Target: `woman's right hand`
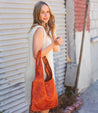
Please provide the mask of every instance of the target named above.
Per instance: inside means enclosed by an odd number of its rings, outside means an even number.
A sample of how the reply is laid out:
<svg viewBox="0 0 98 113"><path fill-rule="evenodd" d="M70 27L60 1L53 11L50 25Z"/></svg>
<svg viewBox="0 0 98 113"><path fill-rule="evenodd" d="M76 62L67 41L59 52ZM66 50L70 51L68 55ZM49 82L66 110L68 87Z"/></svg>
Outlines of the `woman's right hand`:
<svg viewBox="0 0 98 113"><path fill-rule="evenodd" d="M54 41L55 46L58 46L59 44L59 46L63 44L63 41L61 37L57 37Z"/></svg>

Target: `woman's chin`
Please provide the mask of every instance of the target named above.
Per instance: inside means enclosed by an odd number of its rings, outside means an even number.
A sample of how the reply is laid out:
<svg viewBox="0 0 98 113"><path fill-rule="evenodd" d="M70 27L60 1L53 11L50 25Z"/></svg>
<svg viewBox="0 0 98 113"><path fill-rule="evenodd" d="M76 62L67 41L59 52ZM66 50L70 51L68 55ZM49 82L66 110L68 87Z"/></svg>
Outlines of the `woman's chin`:
<svg viewBox="0 0 98 113"><path fill-rule="evenodd" d="M47 22L49 21L44 21L45 24L49 23Z"/></svg>

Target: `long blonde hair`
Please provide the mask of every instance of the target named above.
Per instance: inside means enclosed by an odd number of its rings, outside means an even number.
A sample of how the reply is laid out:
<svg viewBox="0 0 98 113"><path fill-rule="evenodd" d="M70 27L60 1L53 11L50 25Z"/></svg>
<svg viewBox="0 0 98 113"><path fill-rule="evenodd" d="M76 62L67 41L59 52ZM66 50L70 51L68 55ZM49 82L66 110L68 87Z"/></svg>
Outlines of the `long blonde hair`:
<svg viewBox="0 0 98 113"><path fill-rule="evenodd" d="M31 30L34 26L35 28L36 24L42 25L45 29L48 35L51 37L52 34L52 38L54 38L55 26L55 18L50 9L50 8L47 3L46 3L42 1L38 1L40 2L36 3L33 11L33 24L30 29ZM50 14L50 18L48 22L45 26L43 26L43 22L41 21L39 17L40 17L40 15L41 9L43 5L47 5L49 9Z"/></svg>

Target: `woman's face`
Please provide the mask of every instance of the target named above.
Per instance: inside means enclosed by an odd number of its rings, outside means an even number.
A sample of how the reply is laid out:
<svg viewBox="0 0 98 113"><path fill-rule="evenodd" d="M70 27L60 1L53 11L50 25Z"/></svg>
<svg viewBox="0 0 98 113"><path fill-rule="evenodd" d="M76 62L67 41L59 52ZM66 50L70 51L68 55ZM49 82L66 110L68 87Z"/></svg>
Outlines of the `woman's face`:
<svg viewBox="0 0 98 113"><path fill-rule="evenodd" d="M47 5L43 5L41 9L40 16L40 20L42 20L45 24L48 23L50 17L50 13L49 8Z"/></svg>

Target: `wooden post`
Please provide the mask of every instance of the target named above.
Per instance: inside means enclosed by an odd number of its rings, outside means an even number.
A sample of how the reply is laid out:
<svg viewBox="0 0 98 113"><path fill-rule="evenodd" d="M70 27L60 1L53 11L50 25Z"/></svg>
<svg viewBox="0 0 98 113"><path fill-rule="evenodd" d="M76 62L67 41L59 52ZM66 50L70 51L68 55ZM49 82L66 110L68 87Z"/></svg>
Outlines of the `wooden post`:
<svg viewBox="0 0 98 113"><path fill-rule="evenodd" d="M77 70L76 79L75 84L75 88L74 91L76 95L77 92L77 86L79 77L81 64L83 52L83 48L84 42L85 32L87 21L88 8L89 4L89 0L87 0L86 3L86 8L85 13L84 24L82 37L81 50L80 51L79 62Z"/></svg>

